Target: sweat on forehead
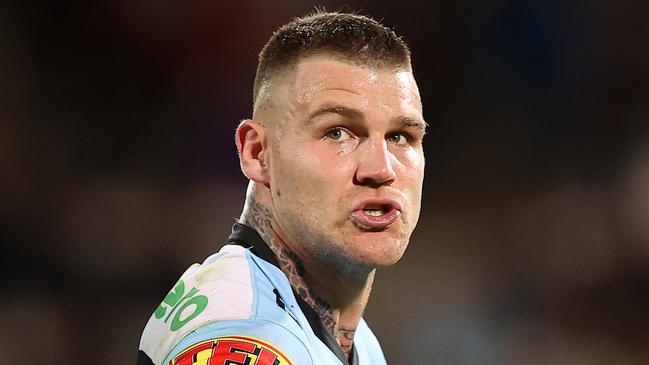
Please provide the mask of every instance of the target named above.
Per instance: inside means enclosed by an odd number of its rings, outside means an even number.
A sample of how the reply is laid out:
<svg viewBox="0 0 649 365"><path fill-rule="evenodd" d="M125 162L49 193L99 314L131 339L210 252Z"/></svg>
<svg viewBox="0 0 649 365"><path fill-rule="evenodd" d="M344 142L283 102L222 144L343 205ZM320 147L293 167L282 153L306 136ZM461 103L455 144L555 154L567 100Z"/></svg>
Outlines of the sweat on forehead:
<svg viewBox="0 0 649 365"><path fill-rule="evenodd" d="M371 74L374 74L385 71L391 72L396 74L402 72L412 72L411 68L409 63L404 65L391 65L375 62L361 63L357 60L353 60L342 58L337 55L323 54L313 54L291 65L267 75L266 79L262 81L253 104L253 110L254 114L258 113L261 109L269 108L273 105L279 91L285 88L292 88L297 83L304 80L295 79L298 77L300 66L312 60L328 60L334 62L338 62L352 66L356 66L360 69L371 70ZM320 69L321 73L311 80L312 82L325 81L330 77L324 69Z"/></svg>
<svg viewBox="0 0 649 365"><path fill-rule="evenodd" d="M281 27L273 34L260 53L253 93L253 102L257 103L259 94L262 88L266 87L273 78L294 68L300 61L313 56L327 55L333 58L359 65L374 67L410 67L410 52L407 45L393 30L370 18L362 15L344 13L316 11L312 14L294 19L287 24Z"/></svg>

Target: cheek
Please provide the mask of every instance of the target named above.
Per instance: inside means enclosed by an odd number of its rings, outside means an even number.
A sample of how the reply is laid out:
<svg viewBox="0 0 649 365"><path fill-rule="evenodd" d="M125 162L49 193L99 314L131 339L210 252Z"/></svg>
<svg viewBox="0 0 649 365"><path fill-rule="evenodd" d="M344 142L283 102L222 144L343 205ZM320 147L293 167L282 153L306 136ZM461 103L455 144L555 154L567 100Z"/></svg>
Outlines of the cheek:
<svg viewBox="0 0 649 365"><path fill-rule="evenodd" d="M404 154L402 159L403 167L403 179L406 184L412 200L411 205L418 210L419 210L422 191L425 163L425 159L422 152L414 149L408 151Z"/></svg>
<svg viewBox="0 0 649 365"><path fill-rule="evenodd" d="M405 175L408 180L416 180L422 182L424 173L425 159L423 153L420 149L410 148L402 153L399 159L402 165Z"/></svg>
<svg viewBox="0 0 649 365"><path fill-rule="evenodd" d="M355 169L353 154L357 147L356 142L342 143L338 145L328 144L317 141L313 143L305 144L302 148L289 151L282 151L285 158L289 156L286 163L291 165L291 170L298 170L294 173L306 175L326 185L332 180L344 176L348 176L350 171Z"/></svg>
<svg viewBox="0 0 649 365"><path fill-rule="evenodd" d="M293 158L296 156L292 156L288 159L284 158L278 158L274 160L273 171L271 181L271 190L273 190L277 198L281 196L282 200L294 199L296 195L301 194L306 187L312 185L311 175L304 164L299 159Z"/></svg>
<svg viewBox="0 0 649 365"><path fill-rule="evenodd" d="M302 148L302 149L289 150L285 149L281 151L275 157L271 182L271 189L280 192L282 198L295 199L297 204L308 204L315 201L322 200L327 196L333 194L338 190L343 189L347 179L351 184L350 170L353 174L354 168L353 162L349 154L339 148L335 149ZM339 146L344 149L346 146Z"/></svg>
<svg viewBox="0 0 649 365"><path fill-rule="evenodd" d="M313 239L308 232L318 231L325 226L329 227L340 219L338 212L341 204L340 200L353 182L344 169L350 169L351 164L345 158L337 157L335 153L325 154L326 158L318 154L295 151L282 151L282 154L290 154L274 161L271 187L274 203L274 214L285 232L296 239Z"/></svg>
<svg viewBox="0 0 649 365"><path fill-rule="evenodd" d="M335 148L336 151L335 156L338 157L343 157L349 154L355 150L358 146L358 141L356 140L349 140L348 142L342 143Z"/></svg>

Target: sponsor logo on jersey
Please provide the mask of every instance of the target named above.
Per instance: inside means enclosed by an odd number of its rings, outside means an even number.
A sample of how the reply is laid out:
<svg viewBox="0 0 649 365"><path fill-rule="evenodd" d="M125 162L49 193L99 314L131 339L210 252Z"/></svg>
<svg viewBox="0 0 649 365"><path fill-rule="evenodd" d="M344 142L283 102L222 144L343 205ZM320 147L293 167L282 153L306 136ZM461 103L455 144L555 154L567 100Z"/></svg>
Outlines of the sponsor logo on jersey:
<svg viewBox="0 0 649 365"><path fill-rule="evenodd" d="M229 336L225 337L219 337L198 343L191 346L181 352L169 362L169 365L226 365L235 364L258 365L293 365L292 361L278 349L271 344L255 338L242 336Z"/></svg>
<svg viewBox="0 0 649 365"><path fill-rule="evenodd" d="M163 319L166 324L171 318L170 331L176 331L200 314L207 306L208 298L204 295L196 295L200 292L197 288L193 287L185 293L185 284L183 280L179 280L171 291L167 295L155 311L154 314L157 319Z"/></svg>

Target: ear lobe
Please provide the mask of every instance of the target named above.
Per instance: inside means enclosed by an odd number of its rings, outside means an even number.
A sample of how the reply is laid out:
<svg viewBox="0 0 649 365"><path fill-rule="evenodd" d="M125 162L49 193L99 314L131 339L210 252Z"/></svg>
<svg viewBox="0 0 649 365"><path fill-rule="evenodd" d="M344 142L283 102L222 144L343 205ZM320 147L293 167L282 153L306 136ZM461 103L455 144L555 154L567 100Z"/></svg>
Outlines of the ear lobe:
<svg viewBox="0 0 649 365"><path fill-rule="evenodd" d="M236 130L235 139L241 167L243 174L249 179L263 184L269 186L269 181L267 169L267 164L265 160L266 150L265 128L259 123L253 120L248 119L242 121Z"/></svg>

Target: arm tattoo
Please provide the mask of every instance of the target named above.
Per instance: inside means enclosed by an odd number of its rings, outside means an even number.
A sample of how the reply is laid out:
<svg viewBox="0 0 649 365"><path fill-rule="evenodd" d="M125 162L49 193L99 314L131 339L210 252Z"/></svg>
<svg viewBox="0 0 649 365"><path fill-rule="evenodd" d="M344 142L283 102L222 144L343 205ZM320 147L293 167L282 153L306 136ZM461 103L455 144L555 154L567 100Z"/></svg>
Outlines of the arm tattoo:
<svg viewBox="0 0 649 365"><path fill-rule="evenodd" d="M278 243L272 229L272 215L269 208L251 196L250 200L248 213L242 218L242 223L246 224L257 231L275 254L277 258L281 270L286 274L291 285L298 294L318 315L323 325L334 337L341 338L335 332L337 322L329 304L321 298L316 296L305 283L304 278L305 269L303 264L298 256ZM349 342L349 347L351 350L351 342ZM343 342L339 339L341 346ZM347 355L349 350L345 350ZM351 337L353 340L353 332Z"/></svg>

